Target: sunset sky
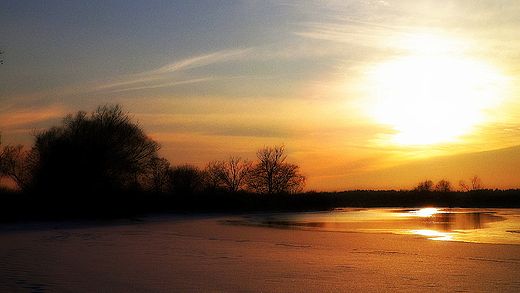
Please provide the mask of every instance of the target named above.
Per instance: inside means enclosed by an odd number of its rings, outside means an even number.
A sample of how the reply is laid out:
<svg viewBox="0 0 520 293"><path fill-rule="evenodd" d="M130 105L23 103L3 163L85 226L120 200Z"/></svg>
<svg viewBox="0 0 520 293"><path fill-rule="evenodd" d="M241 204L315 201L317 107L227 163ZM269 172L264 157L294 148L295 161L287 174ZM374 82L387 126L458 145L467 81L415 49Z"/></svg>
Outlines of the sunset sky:
<svg viewBox="0 0 520 293"><path fill-rule="evenodd" d="M81 110L93 111L98 105L120 103L152 138L162 145L160 154L174 165L188 163L203 167L211 160L225 160L231 155L254 160L256 150L265 146L285 145L289 162L299 164L302 172L308 176L307 190L382 189L411 189L418 181L448 179L456 186L458 181L479 174L486 188L520 188L520 1L476 0L295 1L291 0L206 1L70 0L57 1L5 0L0 3L0 55L4 63L0 68L0 126L3 144L32 145L32 132L58 124L65 115Z"/></svg>

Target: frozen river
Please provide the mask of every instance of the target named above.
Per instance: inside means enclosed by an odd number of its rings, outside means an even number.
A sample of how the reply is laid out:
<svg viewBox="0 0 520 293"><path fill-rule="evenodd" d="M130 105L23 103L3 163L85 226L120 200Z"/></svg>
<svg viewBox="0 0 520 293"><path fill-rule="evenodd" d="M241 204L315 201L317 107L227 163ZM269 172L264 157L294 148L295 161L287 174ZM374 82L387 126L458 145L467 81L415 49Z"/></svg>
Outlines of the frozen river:
<svg viewBox="0 0 520 293"><path fill-rule="evenodd" d="M287 228L323 231L384 233L420 235L432 240L473 242L478 243L513 244L520 244L520 209L451 209L429 208L418 209L378 208L374 209L340 209L324 212L316 212L256 215L245 217L239 224L257 225L278 228Z"/></svg>
<svg viewBox="0 0 520 293"><path fill-rule="evenodd" d="M383 292L520 292L520 244L494 244L518 242L518 210L494 210L344 209L327 212L288 214L238 215L180 215L143 217L140 221L120 220L107 221L14 223L0 225L0 292L88 293L93 292L180 292L184 293L207 292ZM439 239L453 241L432 241L427 238ZM492 243L473 243L467 241Z"/></svg>

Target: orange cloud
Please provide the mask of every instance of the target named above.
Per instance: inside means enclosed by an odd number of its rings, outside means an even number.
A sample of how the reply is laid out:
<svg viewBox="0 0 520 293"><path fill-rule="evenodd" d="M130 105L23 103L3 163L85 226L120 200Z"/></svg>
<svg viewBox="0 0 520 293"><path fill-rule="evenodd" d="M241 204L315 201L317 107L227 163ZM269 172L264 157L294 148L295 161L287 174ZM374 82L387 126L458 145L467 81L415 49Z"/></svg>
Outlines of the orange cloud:
<svg viewBox="0 0 520 293"><path fill-rule="evenodd" d="M40 107L27 107L21 108L7 107L3 107L0 111L0 129L6 131L15 131L21 127L47 120L64 117L67 113L64 107L55 104L50 106Z"/></svg>

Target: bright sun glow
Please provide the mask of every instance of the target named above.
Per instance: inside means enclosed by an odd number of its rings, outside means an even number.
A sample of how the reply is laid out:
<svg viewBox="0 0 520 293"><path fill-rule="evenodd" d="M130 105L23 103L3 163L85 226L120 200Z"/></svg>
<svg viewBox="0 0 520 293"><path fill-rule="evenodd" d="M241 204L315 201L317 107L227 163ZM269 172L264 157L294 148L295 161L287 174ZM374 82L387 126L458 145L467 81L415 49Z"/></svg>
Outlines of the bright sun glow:
<svg viewBox="0 0 520 293"><path fill-rule="evenodd" d="M440 212L437 208L425 208L418 210L413 213L415 216L424 217L429 217Z"/></svg>
<svg viewBox="0 0 520 293"><path fill-rule="evenodd" d="M452 43L440 42L436 43L434 38L427 38L427 42L421 39L427 46L408 46L415 53L406 57L402 57L379 65L371 74L375 101L370 113L379 123L392 126L397 132L391 139L393 143L408 145L419 145L445 142L455 139L461 135L470 132L472 127L485 121L484 111L499 104L505 79L499 72L488 64L464 57L457 56L446 49ZM433 53L436 44L441 48Z"/></svg>

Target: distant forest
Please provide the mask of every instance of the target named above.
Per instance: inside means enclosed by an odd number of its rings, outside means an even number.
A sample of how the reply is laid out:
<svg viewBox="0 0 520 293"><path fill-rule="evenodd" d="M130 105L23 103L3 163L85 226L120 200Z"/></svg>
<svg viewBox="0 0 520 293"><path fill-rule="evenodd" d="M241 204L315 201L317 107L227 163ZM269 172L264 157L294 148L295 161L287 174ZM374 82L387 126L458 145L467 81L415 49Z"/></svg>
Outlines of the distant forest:
<svg viewBox="0 0 520 293"><path fill-rule="evenodd" d="M403 206L520 207L520 190L484 190L479 178L475 175L468 184L460 180L459 185L465 192L455 192L448 181L442 180L435 184L430 179L420 183L411 191L350 191L329 193L319 192L303 192L306 180L298 165L288 163L283 146L263 147L256 152L256 162L231 156L225 160L208 162L204 169L191 165L171 166L167 160L158 156L160 145L147 136L144 132L119 105L104 105L89 113L82 111L66 116L60 125L41 131L34 132L34 144L30 149L20 145L4 144L0 151L0 178L7 177L14 181L19 188L15 190L0 186L0 220L5 221L24 219L103 218L134 216L141 213L164 212L214 212L287 211L320 210L351 206L365 207Z"/></svg>

